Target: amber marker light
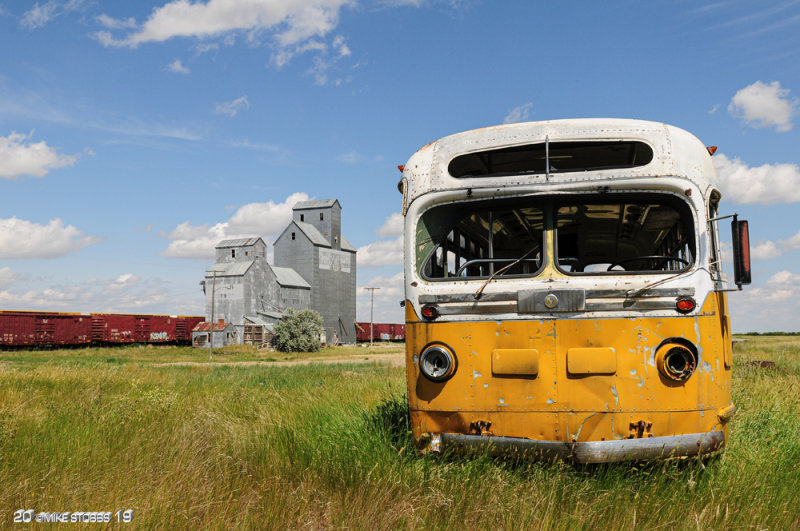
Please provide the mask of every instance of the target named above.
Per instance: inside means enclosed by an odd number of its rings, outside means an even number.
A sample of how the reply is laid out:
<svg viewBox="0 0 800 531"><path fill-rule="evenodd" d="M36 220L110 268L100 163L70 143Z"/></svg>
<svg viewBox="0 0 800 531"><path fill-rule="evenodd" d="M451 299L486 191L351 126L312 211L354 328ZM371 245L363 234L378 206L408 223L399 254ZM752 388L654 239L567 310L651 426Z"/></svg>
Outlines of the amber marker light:
<svg viewBox="0 0 800 531"><path fill-rule="evenodd" d="M695 309L696 305L695 301L690 297L682 297L677 300L676 305L676 310L681 313L685 314L689 313Z"/></svg>
<svg viewBox="0 0 800 531"><path fill-rule="evenodd" d="M432 320L436 319L439 315L439 311L436 305L427 305L422 308L421 312L423 317L427 320Z"/></svg>

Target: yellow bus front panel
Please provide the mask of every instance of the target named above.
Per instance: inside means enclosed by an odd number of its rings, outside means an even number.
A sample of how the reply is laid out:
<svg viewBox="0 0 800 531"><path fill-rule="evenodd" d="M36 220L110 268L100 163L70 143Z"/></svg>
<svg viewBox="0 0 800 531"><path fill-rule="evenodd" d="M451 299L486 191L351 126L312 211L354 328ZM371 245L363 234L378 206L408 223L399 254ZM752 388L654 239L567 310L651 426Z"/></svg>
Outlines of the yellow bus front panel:
<svg viewBox="0 0 800 531"><path fill-rule="evenodd" d="M555 319L461 322L425 322L418 319L411 306L407 303L407 377L413 432L418 439L425 434L455 433L566 442L604 441L726 431L726 411L731 408L730 340L726 326L724 294L711 294L698 316L585 319ZM698 364L687 382L673 382L657 369L656 348L669 338L681 338L697 346ZM456 354L457 368L451 379L438 384L420 374L418 360L425 346L435 342L445 344Z"/></svg>

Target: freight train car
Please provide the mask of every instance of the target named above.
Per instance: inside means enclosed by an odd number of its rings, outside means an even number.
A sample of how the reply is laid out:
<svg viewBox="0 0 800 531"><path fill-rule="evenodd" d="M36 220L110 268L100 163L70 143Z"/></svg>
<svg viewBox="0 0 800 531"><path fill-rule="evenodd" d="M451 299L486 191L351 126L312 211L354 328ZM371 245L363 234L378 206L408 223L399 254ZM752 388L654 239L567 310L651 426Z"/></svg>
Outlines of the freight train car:
<svg viewBox="0 0 800 531"><path fill-rule="evenodd" d="M6 348L62 346L99 345L139 343L161 344L170 343L191 343L191 330L200 322L204 321L204 316L177 316L121 314L87 314L48 312L0 311L0 347Z"/></svg>
<svg viewBox="0 0 800 531"><path fill-rule="evenodd" d="M87 314L82 314L51 312L0 311L0 347L52 346L59 345L83 345L88 344L92 341L91 316Z"/></svg>
<svg viewBox="0 0 800 531"><path fill-rule="evenodd" d="M372 323L372 341L405 341L405 324L381 323ZM357 341L362 341L366 342L370 341L370 328L371 324L368 322L356 322L356 337Z"/></svg>
<svg viewBox="0 0 800 531"><path fill-rule="evenodd" d="M178 318L173 316L153 315L105 314L92 314L92 333L94 341L102 343L169 343L179 341L176 334Z"/></svg>

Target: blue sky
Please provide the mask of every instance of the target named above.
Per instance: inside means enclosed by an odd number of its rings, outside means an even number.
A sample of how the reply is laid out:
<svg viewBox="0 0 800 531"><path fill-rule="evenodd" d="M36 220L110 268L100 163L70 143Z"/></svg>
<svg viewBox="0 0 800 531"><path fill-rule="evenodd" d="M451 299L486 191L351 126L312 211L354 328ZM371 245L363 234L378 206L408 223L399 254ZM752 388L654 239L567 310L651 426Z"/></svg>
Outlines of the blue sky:
<svg viewBox="0 0 800 531"><path fill-rule="evenodd" d="M800 330L800 144L797 124L800 88L800 7L799 1L509 2L466 0L244 0L107 2L84 0L0 1L0 307L6 309L203 314L203 297L199 284L220 238L257 234L271 244L287 222L296 200L338 198L343 208L343 233L358 249L358 318L369 319L369 286L376 286L376 320L401 322L402 276L397 165L426 143L451 133L505 122L583 117L619 117L662 121L687 129L708 145L720 146L715 159L725 196L722 213L737 212L750 221L755 282L744 292L730 295L734 331Z"/></svg>

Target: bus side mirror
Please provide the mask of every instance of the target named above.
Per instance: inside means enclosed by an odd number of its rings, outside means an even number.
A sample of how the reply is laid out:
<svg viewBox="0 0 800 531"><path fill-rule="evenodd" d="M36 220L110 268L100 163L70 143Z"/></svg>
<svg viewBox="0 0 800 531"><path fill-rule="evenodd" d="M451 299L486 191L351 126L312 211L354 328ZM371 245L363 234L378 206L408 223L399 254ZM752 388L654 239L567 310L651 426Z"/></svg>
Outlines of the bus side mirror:
<svg viewBox="0 0 800 531"><path fill-rule="evenodd" d="M732 239L733 251L734 273L734 282L740 290L742 285L751 283L750 249L749 244L749 235L748 222L745 220L738 220L734 214L732 224Z"/></svg>

